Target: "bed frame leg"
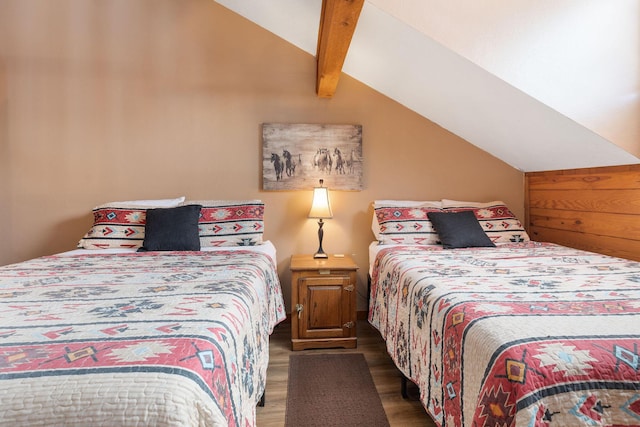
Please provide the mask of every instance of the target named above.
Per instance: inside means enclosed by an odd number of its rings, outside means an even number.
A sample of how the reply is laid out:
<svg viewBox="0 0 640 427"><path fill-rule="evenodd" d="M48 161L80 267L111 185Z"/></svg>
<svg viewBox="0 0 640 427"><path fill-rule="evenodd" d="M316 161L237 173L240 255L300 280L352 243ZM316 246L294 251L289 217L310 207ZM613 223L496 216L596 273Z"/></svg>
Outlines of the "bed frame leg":
<svg viewBox="0 0 640 427"><path fill-rule="evenodd" d="M266 390L262 395L258 403L259 408L260 407L264 407L265 405L265 398Z"/></svg>
<svg viewBox="0 0 640 427"><path fill-rule="evenodd" d="M403 375L401 377L401 394L404 399L408 399L407 387L408 383L408 379Z"/></svg>

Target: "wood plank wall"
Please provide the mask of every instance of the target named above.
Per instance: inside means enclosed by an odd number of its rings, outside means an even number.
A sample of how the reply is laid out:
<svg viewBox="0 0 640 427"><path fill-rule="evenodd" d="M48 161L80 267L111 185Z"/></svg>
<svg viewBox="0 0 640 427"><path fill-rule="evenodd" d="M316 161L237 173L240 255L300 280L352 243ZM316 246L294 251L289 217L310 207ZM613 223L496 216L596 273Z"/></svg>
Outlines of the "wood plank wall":
<svg viewBox="0 0 640 427"><path fill-rule="evenodd" d="M532 240L541 241L549 241L571 247L640 261L640 164L622 166L525 173L525 220L526 228Z"/></svg>

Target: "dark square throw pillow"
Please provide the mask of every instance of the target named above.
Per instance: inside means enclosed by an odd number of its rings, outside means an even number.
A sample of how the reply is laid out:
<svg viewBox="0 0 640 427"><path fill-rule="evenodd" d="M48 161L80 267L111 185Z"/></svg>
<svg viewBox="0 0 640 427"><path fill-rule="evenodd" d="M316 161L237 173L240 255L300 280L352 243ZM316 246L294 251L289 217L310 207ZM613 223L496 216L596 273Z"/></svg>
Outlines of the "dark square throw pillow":
<svg viewBox="0 0 640 427"><path fill-rule="evenodd" d="M429 212L427 215L437 233L442 244L445 249L472 247L495 247L495 245L483 230L473 211L462 211L460 212Z"/></svg>
<svg viewBox="0 0 640 427"><path fill-rule="evenodd" d="M198 223L200 214L201 205L187 205L173 208L165 208L147 209L146 214L145 236L142 247L138 251L200 251L200 244Z"/></svg>

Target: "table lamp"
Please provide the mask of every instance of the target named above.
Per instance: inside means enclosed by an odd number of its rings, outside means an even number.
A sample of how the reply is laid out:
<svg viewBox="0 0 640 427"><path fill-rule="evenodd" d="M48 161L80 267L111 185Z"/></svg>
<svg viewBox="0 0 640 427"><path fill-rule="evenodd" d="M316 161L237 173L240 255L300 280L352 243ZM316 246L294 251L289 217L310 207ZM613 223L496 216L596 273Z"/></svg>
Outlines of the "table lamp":
<svg viewBox="0 0 640 427"><path fill-rule="evenodd" d="M319 179L320 187L314 187L313 198L312 205L308 217L318 219L318 225L319 227L318 232L319 246L318 251L314 254L314 258L328 258L328 254L324 253L322 246L323 238L323 226L324 224L323 219L328 219L332 218L332 212L329 199L328 188L323 187L323 179Z"/></svg>

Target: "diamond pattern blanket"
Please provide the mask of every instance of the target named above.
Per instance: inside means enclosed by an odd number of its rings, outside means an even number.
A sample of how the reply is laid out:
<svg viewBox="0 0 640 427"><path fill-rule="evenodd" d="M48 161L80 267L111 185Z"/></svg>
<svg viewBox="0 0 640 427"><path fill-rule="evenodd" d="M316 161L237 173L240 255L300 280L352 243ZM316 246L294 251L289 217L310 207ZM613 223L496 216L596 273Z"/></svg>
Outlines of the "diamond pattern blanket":
<svg viewBox="0 0 640 427"><path fill-rule="evenodd" d="M423 405L439 426L640 426L640 263L586 252L546 243L501 244L496 248L477 248L444 250L437 246L406 246L381 250L376 258L372 274L369 319L385 339L388 351L401 372L419 386Z"/></svg>
<svg viewBox="0 0 640 427"><path fill-rule="evenodd" d="M264 253L245 251L219 251L215 252L158 252L115 254L89 254L44 257L0 268L0 420L2 425L64 425L255 426L255 408L264 390L267 365L269 336L275 325L285 318L284 304L274 261Z"/></svg>

